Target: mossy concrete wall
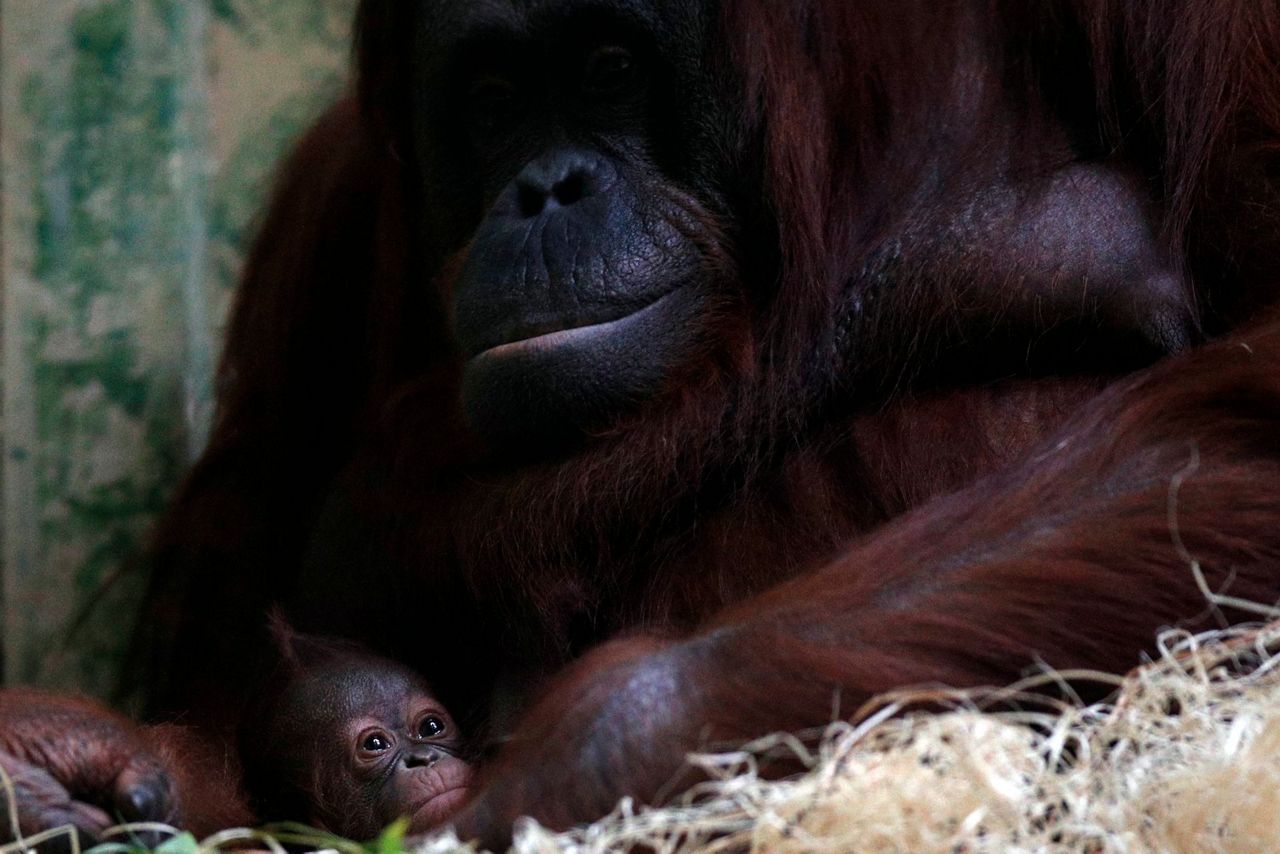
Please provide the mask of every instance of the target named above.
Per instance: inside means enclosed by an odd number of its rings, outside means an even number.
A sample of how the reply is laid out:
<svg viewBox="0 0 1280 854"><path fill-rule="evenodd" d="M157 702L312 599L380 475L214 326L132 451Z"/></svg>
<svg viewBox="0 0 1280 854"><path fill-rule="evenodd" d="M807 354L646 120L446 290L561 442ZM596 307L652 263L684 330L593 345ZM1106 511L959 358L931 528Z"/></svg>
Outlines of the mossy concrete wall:
<svg viewBox="0 0 1280 854"><path fill-rule="evenodd" d="M212 371L241 252L270 182L274 162L293 137L345 84L352 0L0 0L0 437L4 444L0 463L0 643L5 681L109 691L131 626L143 574L137 557L155 517L205 440L209 422Z"/></svg>

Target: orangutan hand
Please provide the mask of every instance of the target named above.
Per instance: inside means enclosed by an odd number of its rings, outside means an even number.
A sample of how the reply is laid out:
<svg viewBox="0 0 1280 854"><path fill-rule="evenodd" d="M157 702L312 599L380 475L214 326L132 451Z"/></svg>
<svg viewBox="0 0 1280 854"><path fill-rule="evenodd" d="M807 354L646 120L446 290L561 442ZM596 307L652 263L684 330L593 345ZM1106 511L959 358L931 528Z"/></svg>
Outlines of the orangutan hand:
<svg viewBox="0 0 1280 854"><path fill-rule="evenodd" d="M177 816L174 788L164 765L146 742L147 730L119 714L91 700L27 689L0 689L0 766L9 780L3 806L7 808L11 797L17 813L17 827L13 828L8 808L0 815L0 843L63 826L74 827L81 835L82 844L96 842L107 827L123 822L174 822Z"/></svg>

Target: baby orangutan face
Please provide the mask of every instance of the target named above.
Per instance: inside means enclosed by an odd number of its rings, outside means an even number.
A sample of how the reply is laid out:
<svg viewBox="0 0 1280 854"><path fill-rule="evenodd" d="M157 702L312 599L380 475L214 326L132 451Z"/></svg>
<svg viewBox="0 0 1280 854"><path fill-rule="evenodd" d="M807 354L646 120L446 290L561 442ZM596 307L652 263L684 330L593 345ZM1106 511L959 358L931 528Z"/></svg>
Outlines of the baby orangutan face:
<svg viewBox="0 0 1280 854"><path fill-rule="evenodd" d="M330 785L351 804L367 803L375 824L373 833L343 833L355 839L369 838L401 815L410 817L412 832L426 831L443 823L465 802L471 775L470 765L459 757L460 738L453 720L416 677L406 671L384 669L380 672L351 671L338 692L338 715L328 714L323 738L341 749L341 767L333 767ZM317 767L325 766L324 749L317 740Z"/></svg>
<svg viewBox="0 0 1280 854"><path fill-rule="evenodd" d="M373 839L395 820L408 816L411 832L421 832L441 825L466 801L472 768L460 756L462 740L453 720L419 676L395 663L356 649L324 648L321 641L295 641L295 645L321 647L321 654L302 654L290 678L275 686L275 701L262 707L262 718L248 720L249 738L245 741L265 765L254 777L266 820L304 821L348 838L359 840Z"/></svg>

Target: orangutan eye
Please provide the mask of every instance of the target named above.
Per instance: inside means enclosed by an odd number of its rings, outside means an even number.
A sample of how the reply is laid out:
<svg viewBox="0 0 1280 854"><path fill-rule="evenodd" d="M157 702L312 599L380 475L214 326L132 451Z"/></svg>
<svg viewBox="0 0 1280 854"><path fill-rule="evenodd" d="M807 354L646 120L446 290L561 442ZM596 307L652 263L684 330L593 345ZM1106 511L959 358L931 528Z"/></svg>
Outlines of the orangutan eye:
<svg viewBox="0 0 1280 854"><path fill-rule="evenodd" d="M512 83L500 77L485 77L473 83L468 92L468 109L475 128L483 133L495 133L511 123L518 107L518 91Z"/></svg>
<svg viewBox="0 0 1280 854"><path fill-rule="evenodd" d="M446 726L440 718L433 716L427 716L419 723L418 732L419 737L426 739L438 737L444 734L446 730Z"/></svg>
<svg viewBox="0 0 1280 854"><path fill-rule="evenodd" d="M361 744L361 750L368 753L381 753L385 752L391 748L390 738L384 733L378 732L374 732L365 736Z"/></svg>
<svg viewBox="0 0 1280 854"><path fill-rule="evenodd" d="M630 51L618 46L609 45L598 48L587 58L583 73L583 88L587 93L598 96L603 96L622 93L635 83L638 77L638 68L636 60Z"/></svg>

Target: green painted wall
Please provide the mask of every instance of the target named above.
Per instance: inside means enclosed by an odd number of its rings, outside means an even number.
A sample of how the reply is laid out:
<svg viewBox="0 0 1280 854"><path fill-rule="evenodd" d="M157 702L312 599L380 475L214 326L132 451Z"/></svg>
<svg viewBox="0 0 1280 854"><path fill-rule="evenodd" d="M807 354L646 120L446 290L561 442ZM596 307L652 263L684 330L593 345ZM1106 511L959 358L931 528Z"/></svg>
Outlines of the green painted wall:
<svg viewBox="0 0 1280 854"><path fill-rule="evenodd" d="M274 162L289 141L344 85L349 22L356 0L0 0L0 438L4 442L0 466L0 641L6 681L107 691L112 685L140 586L136 556L153 520L205 439L210 414L210 384L221 328L243 246L267 190Z"/></svg>

